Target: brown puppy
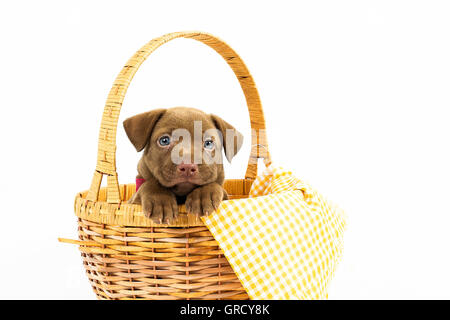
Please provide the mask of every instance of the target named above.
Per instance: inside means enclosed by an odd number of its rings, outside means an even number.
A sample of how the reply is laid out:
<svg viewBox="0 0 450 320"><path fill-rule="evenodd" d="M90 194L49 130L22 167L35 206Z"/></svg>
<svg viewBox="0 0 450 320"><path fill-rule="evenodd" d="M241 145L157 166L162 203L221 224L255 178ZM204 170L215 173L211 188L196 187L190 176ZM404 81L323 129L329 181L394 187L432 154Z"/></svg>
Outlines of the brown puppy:
<svg viewBox="0 0 450 320"><path fill-rule="evenodd" d="M130 200L130 203L141 204L145 215L157 223L168 223L178 215L178 204L185 203L187 212L202 215L206 215L214 211L223 199L227 199L227 194L223 188L224 174L221 151L223 147L228 161L232 159L242 146L243 136L233 127L218 116L208 114L193 108L176 107L168 109L159 109L137 115L125 120L123 124L128 137L138 152L144 150L142 157L139 162L137 179L145 180Z"/></svg>

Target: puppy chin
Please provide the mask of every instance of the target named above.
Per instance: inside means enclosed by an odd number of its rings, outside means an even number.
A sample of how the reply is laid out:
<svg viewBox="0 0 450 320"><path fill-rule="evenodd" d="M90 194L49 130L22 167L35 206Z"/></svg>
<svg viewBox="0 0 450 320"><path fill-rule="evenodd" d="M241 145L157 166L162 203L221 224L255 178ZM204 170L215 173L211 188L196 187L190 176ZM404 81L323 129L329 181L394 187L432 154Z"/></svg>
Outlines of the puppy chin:
<svg viewBox="0 0 450 320"><path fill-rule="evenodd" d="M172 188L178 186L176 185L185 186L191 185L196 186L203 184L201 180L197 178L193 177L189 178L183 177L165 178L167 177L158 177L157 179L161 185L167 188Z"/></svg>
<svg viewBox="0 0 450 320"><path fill-rule="evenodd" d="M178 185L182 186L187 185L194 185L195 187L207 184L214 181L217 177L215 175L211 174L206 177L205 177L201 175L190 176L192 177L179 176L175 175L175 177L164 177L162 176L158 179L161 184L162 185L167 188L171 188L176 186Z"/></svg>
<svg viewBox="0 0 450 320"><path fill-rule="evenodd" d="M165 175L164 172L158 172L157 171L158 175L154 175L162 186L172 189L178 196L179 194L174 190L190 190L188 193L197 187L213 182L217 179L217 175L212 172L205 176L200 174L193 176L188 177L184 176L180 176L175 174L173 175Z"/></svg>
<svg viewBox="0 0 450 320"><path fill-rule="evenodd" d="M199 185L189 182L182 182L177 184L176 184L171 188L174 193L179 196L184 196L188 194Z"/></svg>
<svg viewBox="0 0 450 320"><path fill-rule="evenodd" d="M205 184L205 182L203 179L194 177L188 178L182 177L178 177L180 178L175 178L169 182L164 186L168 187L185 186L197 186Z"/></svg>

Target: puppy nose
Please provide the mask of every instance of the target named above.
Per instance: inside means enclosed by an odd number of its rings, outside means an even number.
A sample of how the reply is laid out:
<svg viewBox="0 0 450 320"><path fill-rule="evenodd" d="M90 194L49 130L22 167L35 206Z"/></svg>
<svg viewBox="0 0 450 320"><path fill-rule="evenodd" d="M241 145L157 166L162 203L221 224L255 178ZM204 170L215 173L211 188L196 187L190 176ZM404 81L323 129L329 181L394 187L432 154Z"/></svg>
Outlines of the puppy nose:
<svg viewBox="0 0 450 320"><path fill-rule="evenodd" d="M189 177L194 175L196 174L198 170L198 166L195 164L186 164L182 163L177 166L177 170L178 174Z"/></svg>

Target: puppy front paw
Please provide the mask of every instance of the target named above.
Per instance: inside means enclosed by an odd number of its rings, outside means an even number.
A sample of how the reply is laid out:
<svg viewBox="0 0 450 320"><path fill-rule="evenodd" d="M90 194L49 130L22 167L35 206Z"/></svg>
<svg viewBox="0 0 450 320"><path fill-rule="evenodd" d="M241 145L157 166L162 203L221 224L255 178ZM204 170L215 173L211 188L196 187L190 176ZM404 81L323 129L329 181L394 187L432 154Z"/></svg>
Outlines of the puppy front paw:
<svg viewBox="0 0 450 320"><path fill-rule="evenodd" d="M171 193L167 192L168 193L160 193L144 195L143 193L141 196L141 203L144 213L146 217L152 219L152 221L159 224L172 222L176 218L178 214L178 208L175 196Z"/></svg>
<svg viewBox="0 0 450 320"><path fill-rule="evenodd" d="M225 191L223 187L216 183L212 183L207 185L201 186L195 189L187 196L185 204L186 212L201 215L208 215L217 209L220 204L220 202L224 199Z"/></svg>

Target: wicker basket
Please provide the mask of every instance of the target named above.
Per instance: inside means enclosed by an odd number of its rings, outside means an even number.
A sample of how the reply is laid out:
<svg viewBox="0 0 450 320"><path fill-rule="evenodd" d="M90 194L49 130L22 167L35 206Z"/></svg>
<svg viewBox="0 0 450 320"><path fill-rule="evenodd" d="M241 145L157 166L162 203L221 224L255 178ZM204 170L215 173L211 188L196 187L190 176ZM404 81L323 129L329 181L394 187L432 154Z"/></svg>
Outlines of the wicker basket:
<svg viewBox="0 0 450 320"><path fill-rule="evenodd" d="M252 77L241 58L224 42L209 34L198 32L179 32L165 35L152 40L135 53L118 75L108 96L102 118L99 138L97 164L89 191L78 193L75 199L75 212L78 219L79 240L59 239L63 242L78 244L89 280L96 294L99 299L247 299L249 298L212 235L197 216L186 214L182 205L178 217L171 225L161 225L155 224L144 216L141 206L126 203L135 191L135 184L119 185L115 162L117 124L123 100L128 87L134 75L144 60L157 48L168 41L182 37L198 40L211 47L223 57L234 72L246 97L252 131L252 146L246 173L245 179L225 180L225 187L231 198L247 198L252 183L256 176L258 158L263 158L266 163L270 162L265 131L265 123L259 96ZM107 175L107 187L100 188L103 175Z"/></svg>

